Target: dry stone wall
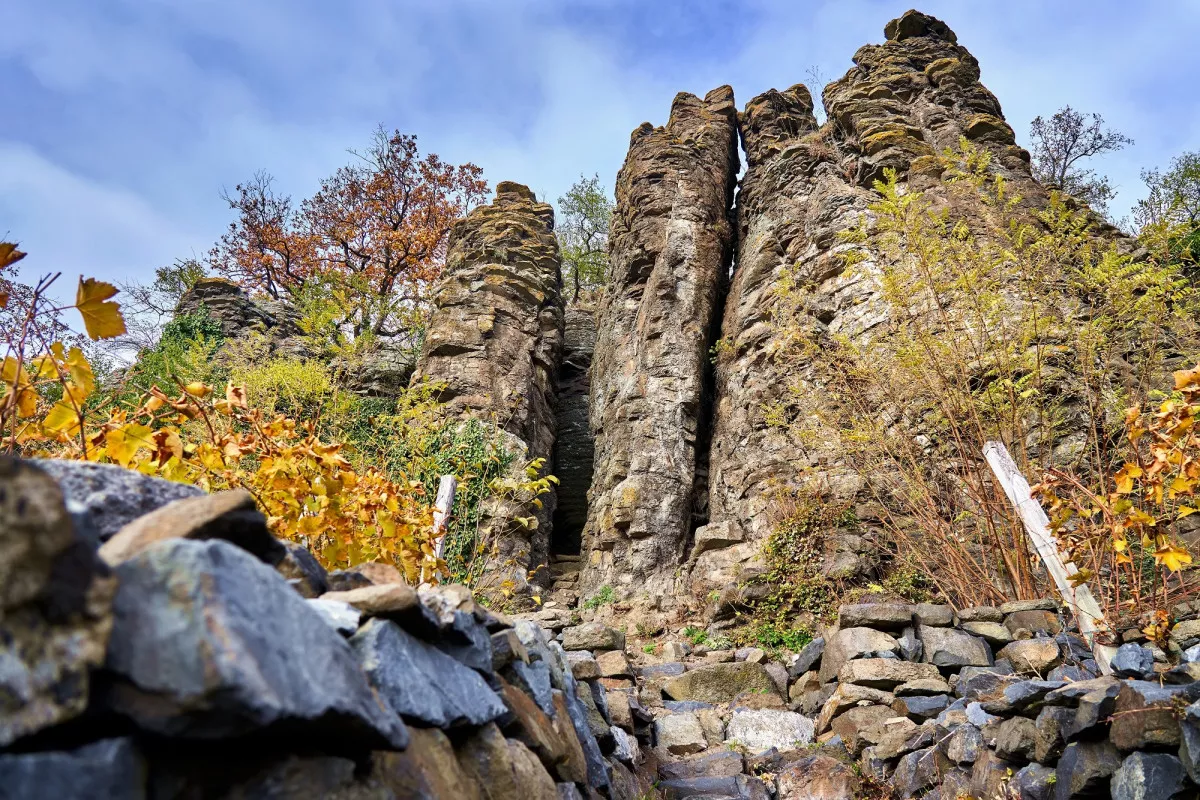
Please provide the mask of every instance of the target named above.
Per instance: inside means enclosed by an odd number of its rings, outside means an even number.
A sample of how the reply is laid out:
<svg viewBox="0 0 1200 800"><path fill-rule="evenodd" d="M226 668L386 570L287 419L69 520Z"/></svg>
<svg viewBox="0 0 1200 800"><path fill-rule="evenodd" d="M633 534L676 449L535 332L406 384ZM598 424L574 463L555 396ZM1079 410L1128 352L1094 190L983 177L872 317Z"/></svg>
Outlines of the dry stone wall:
<svg viewBox="0 0 1200 800"><path fill-rule="evenodd" d="M703 489L697 484L704 471L710 400L708 349L712 345L733 237L729 214L737 169L736 112L731 88L721 86L701 99L687 93L676 96L667 125L658 129L645 122L632 135L629 153L616 182L616 205L610 234L608 286L598 313L598 333L592 370L591 423L595 436L595 467L584 543L590 558L584 570L584 584L645 588L660 594L671 589L670 575L680 563L698 511L703 509Z"/></svg>

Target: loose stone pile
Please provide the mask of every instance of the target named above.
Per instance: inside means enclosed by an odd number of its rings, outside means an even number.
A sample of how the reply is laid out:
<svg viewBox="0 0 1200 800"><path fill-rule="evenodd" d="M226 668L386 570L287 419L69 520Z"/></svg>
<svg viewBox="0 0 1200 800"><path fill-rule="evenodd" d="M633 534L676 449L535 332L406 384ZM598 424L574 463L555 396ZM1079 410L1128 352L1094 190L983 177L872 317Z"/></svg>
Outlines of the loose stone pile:
<svg viewBox="0 0 1200 800"><path fill-rule="evenodd" d="M622 692L608 692L600 682L576 680L562 647L531 621L515 621L477 605L462 586L409 588L393 568L378 564L327 574L302 547L273 539L249 495L239 491L209 495L112 466L83 463L0 461L0 798L514 798L548 800L603 794L632 800L651 790L647 772L635 773L640 747L635 733L648 738L650 716Z"/></svg>

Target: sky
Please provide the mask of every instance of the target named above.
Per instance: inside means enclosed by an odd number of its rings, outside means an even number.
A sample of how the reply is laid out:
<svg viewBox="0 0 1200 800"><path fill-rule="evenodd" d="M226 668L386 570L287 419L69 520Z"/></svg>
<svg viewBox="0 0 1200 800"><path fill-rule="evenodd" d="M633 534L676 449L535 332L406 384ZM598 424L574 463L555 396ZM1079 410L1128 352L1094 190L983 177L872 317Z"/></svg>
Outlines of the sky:
<svg viewBox="0 0 1200 800"><path fill-rule="evenodd" d="M31 254L21 265L23 280L60 270L70 290L78 273L111 281L148 281L156 267L206 252L232 219L220 192L265 169L282 191L304 198L380 125L417 135L422 151L481 166L488 181L517 180L553 202L582 174L598 173L610 191L633 129L646 120L663 125L674 94L732 84L739 106L766 89L831 81L845 73L858 46L882 41L884 24L910 7L910 0L243 0L3 0L0 8L0 234ZM1165 165L1182 151L1200 149L1200 109L1193 83L1200 70L1200 0L1122 2L1117 0L927 0L919 8L945 20L981 64L983 81L997 97L1023 145L1032 118L1067 105L1099 114L1136 143L1093 164L1120 190L1113 209L1119 217L1142 195L1141 169Z"/></svg>

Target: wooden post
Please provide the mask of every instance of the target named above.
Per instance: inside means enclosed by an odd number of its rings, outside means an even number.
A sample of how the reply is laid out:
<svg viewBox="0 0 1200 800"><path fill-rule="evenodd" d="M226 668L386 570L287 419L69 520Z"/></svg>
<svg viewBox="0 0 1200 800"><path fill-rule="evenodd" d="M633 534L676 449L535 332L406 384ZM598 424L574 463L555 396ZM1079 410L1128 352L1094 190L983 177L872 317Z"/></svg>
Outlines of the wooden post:
<svg viewBox="0 0 1200 800"><path fill-rule="evenodd" d="M441 476L435 503L433 522L434 533L436 537L435 552L437 558L441 559L444 553L445 541L449 520L452 515L457 486L456 478L452 475Z"/></svg>
<svg viewBox="0 0 1200 800"><path fill-rule="evenodd" d="M1086 582L1073 587L1070 578L1079 571L1074 564L1063 560L1049 529L1049 520L1042 507L1033 497L1028 483L1002 443L986 442L983 451L984 456L1008 498L1016 509L1028 534L1066 604L1076 619L1080 632L1090 644L1102 674L1111 674L1110 662L1117 649L1100 643L1096 639L1096 633L1109 631L1109 627L1099 606Z"/></svg>

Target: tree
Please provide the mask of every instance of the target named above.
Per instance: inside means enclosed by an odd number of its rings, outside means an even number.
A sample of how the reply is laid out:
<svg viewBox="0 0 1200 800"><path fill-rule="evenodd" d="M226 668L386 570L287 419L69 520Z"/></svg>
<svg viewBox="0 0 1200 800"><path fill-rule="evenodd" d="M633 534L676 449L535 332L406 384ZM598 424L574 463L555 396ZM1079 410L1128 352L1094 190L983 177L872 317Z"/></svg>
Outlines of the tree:
<svg viewBox="0 0 1200 800"><path fill-rule="evenodd" d="M572 301L578 301L581 290L597 289L603 285L607 271L607 241L613 206L597 174L590 178L582 175L558 201L561 220L558 226L558 235L566 279L572 285Z"/></svg>
<svg viewBox="0 0 1200 800"><path fill-rule="evenodd" d="M1134 219L1140 233L1145 237L1158 236L1165 241L1174 255L1193 263L1200 262L1200 151L1184 152L1174 159L1166 173L1160 173L1157 169L1142 171L1142 177L1148 188L1148 196L1138 202L1134 210Z"/></svg>
<svg viewBox="0 0 1200 800"><path fill-rule="evenodd" d="M448 234L453 222L483 200L488 189L480 168L470 163L457 166L443 162L436 154L419 155L416 137L395 132L389 134L380 126L365 152L350 151L355 159L322 182L318 192L296 206L289 196L276 194L271 176L262 171L224 197L238 216L208 256L214 270L275 298L309 296L315 291L338 308L337 329L354 337L412 335L428 309L429 291L443 265Z"/></svg>
<svg viewBox="0 0 1200 800"><path fill-rule="evenodd" d="M1080 162L1085 159L1117 151L1133 143L1132 139L1105 126L1104 118L1098 113L1087 115L1065 106L1048 119L1038 116L1031 122L1030 133L1033 145L1033 175L1046 186L1065 192L1085 202L1100 214L1107 216L1107 205L1115 193L1107 177L1082 167Z"/></svg>

